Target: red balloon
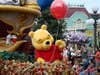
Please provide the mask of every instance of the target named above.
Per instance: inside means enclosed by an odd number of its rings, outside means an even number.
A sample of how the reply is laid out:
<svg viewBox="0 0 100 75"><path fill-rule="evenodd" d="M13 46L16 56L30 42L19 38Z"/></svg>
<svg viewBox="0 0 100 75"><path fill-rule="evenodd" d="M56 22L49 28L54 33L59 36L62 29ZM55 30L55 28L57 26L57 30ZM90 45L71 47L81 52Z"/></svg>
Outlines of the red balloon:
<svg viewBox="0 0 100 75"><path fill-rule="evenodd" d="M51 5L50 7L50 11L53 17L57 19L61 19L65 17L67 13L68 8L66 4L65 4L63 0L54 0Z"/></svg>

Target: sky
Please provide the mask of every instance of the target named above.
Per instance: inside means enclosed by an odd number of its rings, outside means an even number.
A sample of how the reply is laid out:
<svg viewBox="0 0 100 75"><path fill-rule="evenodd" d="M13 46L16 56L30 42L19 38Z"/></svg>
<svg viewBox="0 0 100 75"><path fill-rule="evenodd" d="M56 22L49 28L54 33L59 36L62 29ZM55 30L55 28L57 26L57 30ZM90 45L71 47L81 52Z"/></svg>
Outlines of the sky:
<svg viewBox="0 0 100 75"><path fill-rule="evenodd" d="M66 0L67 3L74 4L84 4L87 10L91 13L92 13L92 9L94 8L98 8L98 13L100 13L100 0Z"/></svg>

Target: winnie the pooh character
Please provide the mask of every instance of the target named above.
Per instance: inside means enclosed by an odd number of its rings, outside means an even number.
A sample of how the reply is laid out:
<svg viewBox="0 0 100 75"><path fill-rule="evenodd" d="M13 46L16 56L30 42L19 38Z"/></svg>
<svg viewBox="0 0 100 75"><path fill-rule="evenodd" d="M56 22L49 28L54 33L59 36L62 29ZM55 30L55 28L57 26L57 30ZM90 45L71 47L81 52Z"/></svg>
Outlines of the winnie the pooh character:
<svg viewBox="0 0 100 75"><path fill-rule="evenodd" d="M54 40L53 36L47 31L47 26L46 25L42 25L40 29L39 29L34 32L35 31L30 31L29 33L29 37L30 35L32 42L33 47L34 45L35 51L35 57L38 63L39 62L54 62L56 60L61 60L62 58L61 51L62 53L64 46L65 48L65 42L62 40L58 40L54 43L56 44L53 44Z"/></svg>

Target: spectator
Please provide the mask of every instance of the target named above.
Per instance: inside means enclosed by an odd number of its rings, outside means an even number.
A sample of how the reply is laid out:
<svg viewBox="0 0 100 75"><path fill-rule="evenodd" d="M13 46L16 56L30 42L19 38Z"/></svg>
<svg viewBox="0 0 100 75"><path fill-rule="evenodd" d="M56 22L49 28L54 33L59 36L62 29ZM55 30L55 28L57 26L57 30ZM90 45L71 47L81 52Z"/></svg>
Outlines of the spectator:
<svg viewBox="0 0 100 75"><path fill-rule="evenodd" d="M88 67L88 74L93 75L97 75L95 73L95 69L94 62L91 61Z"/></svg>
<svg viewBox="0 0 100 75"><path fill-rule="evenodd" d="M97 46L97 50L95 56L94 54L95 59L97 72L100 72L100 50Z"/></svg>
<svg viewBox="0 0 100 75"><path fill-rule="evenodd" d="M82 57L84 60L88 58L87 53L89 51L86 50L86 46L82 46L81 49L82 53Z"/></svg>
<svg viewBox="0 0 100 75"><path fill-rule="evenodd" d="M71 52L69 48L68 47L64 48L63 53L63 55L64 59L68 58L66 59L71 60Z"/></svg>
<svg viewBox="0 0 100 75"><path fill-rule="evenodd" d="M75 61L75 65L74 63L73 68L74 69L76 74L79 75L80 71L80 67L78 61Z"/></svg>

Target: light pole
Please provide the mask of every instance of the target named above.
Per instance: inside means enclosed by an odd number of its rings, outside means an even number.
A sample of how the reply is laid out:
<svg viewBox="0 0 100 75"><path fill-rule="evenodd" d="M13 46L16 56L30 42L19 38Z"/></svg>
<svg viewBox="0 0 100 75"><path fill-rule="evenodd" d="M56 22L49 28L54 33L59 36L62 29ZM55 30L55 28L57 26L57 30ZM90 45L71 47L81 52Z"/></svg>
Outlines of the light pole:
<svg viewBox="0 0 100 75"><path fill-rule="evenodd" d="M98 12L98 8L94 8L93 10L93 14L91 14L91 17L92 19L87 20L87 24L93 24L94 32L94 48L97 47L97 27L99 18L97 12Z"/></svg>
<svg viewBox="0 0 100 75"><path fill-rule="evenodd" d="M96 35L97 31L97 26L98 14L97 13L98 9L94 9L93 12L93 14L91 15L94 20L94 25L93 23L94 29L94 47L97 47L97 33Z"/></svg>

